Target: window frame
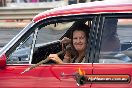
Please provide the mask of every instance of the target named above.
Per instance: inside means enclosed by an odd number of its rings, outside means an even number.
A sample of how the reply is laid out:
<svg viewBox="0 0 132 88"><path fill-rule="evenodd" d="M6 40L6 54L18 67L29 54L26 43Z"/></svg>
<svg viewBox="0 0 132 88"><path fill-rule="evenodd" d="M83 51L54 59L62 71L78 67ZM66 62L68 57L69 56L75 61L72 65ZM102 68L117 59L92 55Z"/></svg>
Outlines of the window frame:
<svg viewBox="0 0 132 88"><path fill-rule="evenodd" d="M41 21L39 23L37 23L39 25L39 29L41 30L42 27L45 27L46 25L49 25L49 24L56 24L56 23L61 23L61 22L71 22L71 21L88 20L88 19L94 19L96 15L98 17L99 14L93 14L92 15L91 14L89 15L89 14L85 14L85 15L69 15L69 16L59 16L59 17L51 17L51 18L48 18ZM91 54L91 53L89 53L89 51L88 50L91 50L88 48L86 52L86 58L89 58L92 57L89 54ZM91 61L86 61L87 63L92 63L92 60ZM64 37L66 33L60 39L62 39ZM93 40L89 38L89 40ZM90 29L91 31L92 29ZM94 25L93 25L94 26ZM92 37L91 37L92 38ZM89 44L90 44L90 43ZM92 47L91 47L92 48ZM88 54L89 53L89 54Z"/></svg>

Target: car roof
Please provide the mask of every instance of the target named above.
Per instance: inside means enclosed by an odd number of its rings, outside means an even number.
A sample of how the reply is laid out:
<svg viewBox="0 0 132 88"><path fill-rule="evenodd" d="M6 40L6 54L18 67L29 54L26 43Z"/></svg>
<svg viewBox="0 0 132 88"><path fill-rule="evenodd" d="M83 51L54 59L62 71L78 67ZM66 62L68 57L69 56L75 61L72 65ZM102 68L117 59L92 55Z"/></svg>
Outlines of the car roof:
<svg viewBox="0 0 132 88"><path fill-rule="evenodd" d="M95 14L110 13L127 13L125 12L129 13L132 12L132 2L127 2L119 3L121 2L115 3L111 3L107 1L95 1L97 2L82 3L70 5L65 6L56 8L49 10L48 10L37 15L33 18L33 22L35 22L35 23L47 18L61 16L75 15L88 14Z"/></svg>

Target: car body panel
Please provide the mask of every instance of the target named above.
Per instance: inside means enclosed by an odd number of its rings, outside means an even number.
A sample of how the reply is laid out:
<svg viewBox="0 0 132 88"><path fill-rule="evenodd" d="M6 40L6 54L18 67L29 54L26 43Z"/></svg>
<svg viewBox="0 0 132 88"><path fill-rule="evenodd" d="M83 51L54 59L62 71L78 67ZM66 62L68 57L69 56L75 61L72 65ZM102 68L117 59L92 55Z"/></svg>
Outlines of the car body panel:
<svg viewBox="0 0 132 88"><path fill-rule="evenodd" d="M0 58L0 67L1 69L5 67L6 65L6 55L4 53Z"/></svg>
<svg viewBox="0 0 132 88"><path fill-rule="evenodd" d="M125 12L130 13L132 10L132 5L130 4L122 4L114 5L110 4L109 6L109 4L107 5L105 4L101 6L93 6L95 5L91 6L90 4L97 4L95 3L86 3L82 5L81 4L79 5L75 5L67 7L49 10L45 12L39 14L33 18L33 20L35 23L40 21L44 19L58 16L67 16L73 14L71 15L76 15L81 14L79 15L84 14L94 14L109 13L127 13Z"/></svg>
<svg viewBox="0 0 132 88"><path fill-rule="evenodd" d="M5 69L0 71L0 76L1 74L0 81L0 87L5 88L20 88L18 87L25 88L32 88L51 87L57 87L55 88L63 87L78 88L78 87L77 83L75 79L75 75L73 74L77 73L79 68L86 71L87 74L91 74L92 72L92 68L90 64L85 65L81 64L83 65L45 65L32 69L34 70L29 71L26 73L22 74L22 73L25 69L29 67L29 65L17 65L11 66L13 65L7 65ZM62 72L63 73L68 74L73 76L62 76ZM88 84L83 86L82 87L82 88L87 86L87 87L91 85L92 84Z"/></svg>
<svg viewBox="0 0 132 88"><path fill-rule="evenodd" d="M25 69L29 67L29 65L23 65L21 66L17 65L11 66L13 65L7 65L5 69L0 71L0 75L2 76L0 79L1 83L0 81L0 87L5 88L20 88L18 87L25 88L34 88L49 87L54 87L55 84L57 88L58 87L59 88L60 84L60 80L56 79L56 77L52 76L52 74L49 68L52 66L42 66L41 68L41 66L24 74L21 73L25 70ZM50 85L51 84L52 84L54 85Z"/></svg>
<svg viewBox="0 0 132 88"><path fill-rule="evenodd" d="M131 88L132 86L132 80L131 82L132 76L132 70L131 72L132 68L132 64L93 64L93 74L100 75L104 75L102 74L109 75L126 75L130 76L130 82L126 83L125 82L119 83L121 82L117 83L105 83L105 81L103 85L101 84L96 83L94 84L93 82L92 87L93 88Z"/></svg>

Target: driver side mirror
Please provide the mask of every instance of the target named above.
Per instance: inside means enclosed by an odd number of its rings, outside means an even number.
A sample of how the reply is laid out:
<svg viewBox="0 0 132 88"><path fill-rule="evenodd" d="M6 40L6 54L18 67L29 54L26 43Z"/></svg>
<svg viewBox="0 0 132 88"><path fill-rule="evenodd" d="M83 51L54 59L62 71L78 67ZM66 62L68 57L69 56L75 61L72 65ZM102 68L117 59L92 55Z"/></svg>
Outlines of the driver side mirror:
<svg viewBox="0 0 132 88"><path fill-rule="evenodd" d="M0 69L5 67L6 65L6 55L4 54L5 55L1 55L0 58Z"/></svg>

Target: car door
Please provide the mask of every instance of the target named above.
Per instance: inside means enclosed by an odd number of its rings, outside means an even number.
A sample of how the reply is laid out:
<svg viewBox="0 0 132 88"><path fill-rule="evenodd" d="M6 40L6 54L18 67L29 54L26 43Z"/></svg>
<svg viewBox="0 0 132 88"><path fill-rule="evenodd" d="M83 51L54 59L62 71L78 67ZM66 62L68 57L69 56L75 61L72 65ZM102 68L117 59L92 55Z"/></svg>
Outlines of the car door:
<svg viewBox="0 0 132 88"><path fill-rule="evenodd" d="M106 15L102 15L102 21L99 28L104 32L98 36L102 36L101 42L97 42L97 46L101 47L99 51L97 47L97 51L98 50L96 53L93 65L93 75L90 80L92 80L92 88L131 88L132 86L132 80L131 82L132 76L132 61L131 54L132 56L131 49L131 43L132 35L131 37L132 29L132 15L131 13L129 14L118 14L109 15L108 13L106 17ZM97 59L98 58L100 59Z"/></svg>
<svg viewBox="0 0 132 88"><path fill-rule="evenodd" d="M64 37L69 37L70 32L70 28L73 23L77 21L86 21L86 23L92 25L90 24L93 18L88 16L76 16L72 17L72 18L67 16L67 17L56 18L58 19L55 18L49 21L49 22L52 22L45 25L44 23L43 25L42 23L41 28L38 32L37 38L36 40L36 44L44 44L45 41L51 41L48 43L46 43L48 46L43 45L45 46L39 48L33 56L35 56L32 59L32 63L37 64L35 63L39 63L39 61L46 59L49 54L53 53L57 53L62 50L60 43L54 42L52 41L58 41L58 40L63 38ZM91 84L92 83L88 83L84 85L82 85L79 83L80 79L75 78L77 77L80 70L83 71L85 71L86 74L91 74L92 72L92 63L67 63L59 65L52 61L50 61L43 64L39 67L44 69L41 69L40 72L41 74L38 75L42 78L40 79L45 79L42 81L48 85L46 82L52 79L48 77L50 76L51 78L52 76L56 78L56 80L60 82L59 87L63 88L64 87L73 88L77 88L79 86L83 88L84 87L90 88ZM45 69L49 69L49 72L53 73L51 74L46 74L46 73ZM40 84L41 86L41 80L38 79L37 84ZM37 67L32 70L36 70L40 68ZM56 81L53 81L53 83L56 83ZM52 84L51 82L49 85ZM45 22L46 21L42 22L45 23ZM88 52L85 53L88 54ZM89 20L90 22L88 22ZM37 55L38 54L40 55ZM88 57L87 58L88 60Z"/></svg>

